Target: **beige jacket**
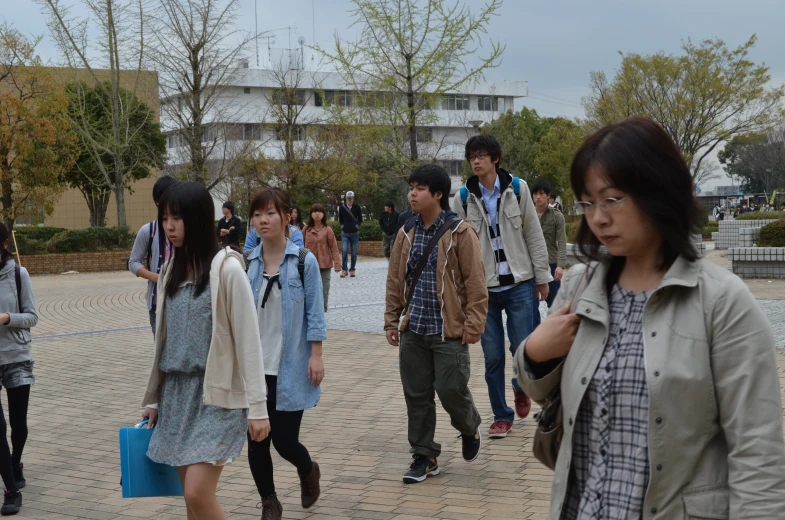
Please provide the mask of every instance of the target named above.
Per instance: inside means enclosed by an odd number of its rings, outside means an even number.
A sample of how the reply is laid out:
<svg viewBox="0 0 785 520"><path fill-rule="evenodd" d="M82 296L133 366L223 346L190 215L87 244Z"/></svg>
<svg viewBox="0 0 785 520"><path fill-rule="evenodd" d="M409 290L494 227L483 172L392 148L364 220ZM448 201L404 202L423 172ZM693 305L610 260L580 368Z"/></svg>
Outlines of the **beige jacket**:
<svg viewBox="0 0 785 520"><path fill-rule="evenodd" d="M644 519L785 519L785 444L783 440L782 405L771 325L750 292L739 278L706 259L692 263L678 258L646 305L643 330L646 373L650 404L648 443L650 481L644 504ZM549 374L536 380L524 357L525 341L516 353L514 367L520 385L535 401L541 402L560 384L564 413L564 434L553 480L550 520L559 520L568 482L572 453L573 423L587 387L604 351L609 329L608 299L604 283L609 264L601 263L586 290L580 295L576 313L583 318L570 354ZM571 300L587 266L579 265L570 270L551 309L558 309Z"/></svg>
<svg viewBox="0 0 785 520"><path fill-rule="evenodd" d="M534 278L538 285L553 281L548 260L548 252L545 240L528 186L524 180L520 180L520 201L517 200L512 183L513 176L500 167L497 171L500 183L501 195L498 222L505 255L516 284ZM490 232L482 205L482 196L477 175L467 179L466 187L468 191L466 210L464 211L460 191L455 194L452 204L452 210L474 228L478 235L485 267L486 283L488 288L500 286L498 268L491 240Z"/></svg>
<svg viewBox="0 0 785 520"><path fill-rule="evenodd" d="M263 419L268 417L262 351L256 311L250 285L244 269L244 262L242 256L228 247L217 253L211 264L210 275L210 287L212 303L212 337L207 360L203 391L203 404L230 409L249 409L249 419ZM166 297L164 289L168 280L170 262L166 263L159 274L155 344L155 353L150 376L142 406L158 403L158 393L163 374L158 368L161 356L166 340Z"/></svg>

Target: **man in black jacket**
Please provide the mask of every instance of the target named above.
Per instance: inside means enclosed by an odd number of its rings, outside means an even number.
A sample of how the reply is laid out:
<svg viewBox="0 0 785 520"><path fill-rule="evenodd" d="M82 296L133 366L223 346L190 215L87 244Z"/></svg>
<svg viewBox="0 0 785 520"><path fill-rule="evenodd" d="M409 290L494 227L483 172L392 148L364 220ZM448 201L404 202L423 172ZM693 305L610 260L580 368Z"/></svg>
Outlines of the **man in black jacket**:
<svg viewBox="0 0 785 520"><path fill-rule="evenodd" d="M383 244L385 256L389 261L392 248L394 244L396 235L399 228L398 225L398 219L399 213L395 211L394 202L390 201L387 201L384 206L384 210L379 217L379 221L383 236Z"/></svg>
<svg viewBox="0 0 785 520"><path fill-rule="evenodd" d="M359 205L354 205L354 192L348 191L346 194L346 202L339 207L339 214L338 219L341 226L342 250L342 268L341 277L344 278L348 275L352 277L356 277L356 269L357 253L359 242L359 233L363 218L362 211ZM352 250L351 257L351 266L347 266L348 253L350 245Z"/></svg>
<svg viewBox="0 0 785 520"><path fill-rule="evenodd" d="M234 215L234 205L230 202L225 202L222 207L222 211L224 215L223 219L219 220L216 231L219 241L222 246L229 246L239 250L239 237L240 219Z"/></svg>

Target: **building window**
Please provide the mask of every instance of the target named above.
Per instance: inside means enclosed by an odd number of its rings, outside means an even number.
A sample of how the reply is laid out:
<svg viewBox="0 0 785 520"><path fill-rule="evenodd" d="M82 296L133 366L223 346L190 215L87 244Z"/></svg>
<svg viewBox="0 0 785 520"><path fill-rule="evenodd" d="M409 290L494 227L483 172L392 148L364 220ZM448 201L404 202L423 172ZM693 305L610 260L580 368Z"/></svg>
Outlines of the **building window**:
<svg viewBox="0 0 785 520"><path fill-rule="evenodd" d="M446 160L442 161L439 161L439 163L447 172L449 176L454 177L461 177L462 175L463 162L459 160Z"/></svg>
<svg viewBox="0 0 785 520"><path fill-rule="evenodd" d="M469 110L469 97L462 95L444 95L442 99L442 110Z"/></svg>
<svg viewBox="0 0 785 520"><path fill-rule="evenodd" d="M355 105L355 96L353 92L349 91L342 91L328 90L323 92L323 95L318 92L315 102L315 106L338 106L343 107Z"/></svg>
<svg viewBox="0 0 785 520"><path fill-rule="evenodd" d="M417 130L417 142L422 143L427 143L433 141L433 127L418 127Z"/></svg>
<svg viewBox="0 0 785 520"><path fill-rule="evenodd" d="M301 106L306 104L306 91L301 89L274 89L272 95L272 103L280 105L299 105Z"/></svg>
<svg viewBox="0 0 785 520"><path fill-rule="evenodd" d="M498 112L498 97L494 96L478 96L478 111L489 111Z"/></svg>
<svg viewBox="0 0 785 520"><path fill-rule="evenodd" d="M243 140L248 141L258 141L262 140L262 125L258 124L244 124L243 129Z"/></svg>
<svg viewBox="0 0 785 520"><path fill-rule="evenodd" d="M280 127L276 129L276 139L279 141L287 141L288 131L291 130L292 134L292 141L301 141L305 140L306 134L305 126L299 125L291 127Z"/></svg>
<svg viewBox="0 0 785 520"><path fill-rule="evenodd" d="M250 87L245 87L244 90L244 94L250 94L251 92L251 91Z"/></svg>

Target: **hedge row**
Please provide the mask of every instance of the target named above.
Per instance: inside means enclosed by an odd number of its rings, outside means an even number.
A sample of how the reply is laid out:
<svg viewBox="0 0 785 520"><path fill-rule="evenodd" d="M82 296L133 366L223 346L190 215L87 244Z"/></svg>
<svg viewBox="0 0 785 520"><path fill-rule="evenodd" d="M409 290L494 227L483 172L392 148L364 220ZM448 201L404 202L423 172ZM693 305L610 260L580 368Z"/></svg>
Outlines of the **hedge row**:
<svg viewBox="0 0 785 520"><path fill-rule="evenodd" d="M735 218L738 220L776 220L785 218L785 211L781 211L763 212L758 211L754 212L744 213Z"/></svg>
<svg viewBox="0 0 785 520"><path fill-rule="evenodd" d="M31 255L53 253L96 252L131 249L136 234L128 227L95 227L83 229L69 230L54 228L15 228L16 241L21 255Z"/></svg>
<svg viewBox="0 0 785 520"><path fill-rule="evenodd" d="M785 217L773 223L767 225L761 228L759 234L757 242L757 247L785 247Z"/></svg>
<svg viewBox="0 0 785 520"><path fill-rule="evenodd" d="M360 241L381 241L383 238L383 234L379 222L375 220L364 220L360 228ZM328 223L339 241L341 240L341 228L339 222L333 221Z"/></svg>

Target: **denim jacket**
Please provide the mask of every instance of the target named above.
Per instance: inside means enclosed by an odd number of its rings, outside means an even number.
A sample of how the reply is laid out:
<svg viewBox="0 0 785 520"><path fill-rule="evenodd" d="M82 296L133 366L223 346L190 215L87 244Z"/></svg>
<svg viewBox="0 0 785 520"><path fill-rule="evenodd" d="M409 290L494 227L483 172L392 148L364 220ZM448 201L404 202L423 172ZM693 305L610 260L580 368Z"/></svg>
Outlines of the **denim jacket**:
<svg viewBox="0 0 785 520"><path fill-rule="evenodd" d="M308 377L308 366L311 354L311 342L327 340L321 279L318 263L314 255L309 252L305 260L304 279L306 284L302 283L298 270L299 247L287 238L285 254L279 270L280 276L283 325L283 349L278 373L276 409L280 411L298 411L314 407L320 398L321 387L314 388ZM264 264L260 243L249 256L248 277L251 285L255 307L258 308L263 278Z"/></svg>

